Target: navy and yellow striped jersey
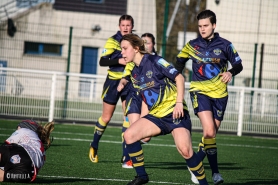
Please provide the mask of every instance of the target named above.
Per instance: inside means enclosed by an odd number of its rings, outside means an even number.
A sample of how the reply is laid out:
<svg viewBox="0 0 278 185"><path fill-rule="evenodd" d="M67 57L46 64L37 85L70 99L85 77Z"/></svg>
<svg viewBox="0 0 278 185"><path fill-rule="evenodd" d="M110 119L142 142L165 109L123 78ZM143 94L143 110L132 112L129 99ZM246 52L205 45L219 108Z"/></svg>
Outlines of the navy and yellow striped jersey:
<svg viewBox="0 0 278 185"><path fill-rule="evenodd" d="M121 52L120 41L122 38L121 32L119 30L118 32L107 40L103 50L102 53L101 57L104 58L111 59L115 59L122 58ZM120 65L116 65L110 66L109 65L108 74L109 79L118 80L122 78L122 76L125 66L118 64Z"/></svg>
<svg viewBox="0 0 278 185"><path fill-rule="evenodd" d="M176 69L165 60L161 57L156 55L145 54L139 66L135 65L131 73L131 80L134 87L140 94L143 100L147 105L149 110L149 114L159 118L163 117L173 112L176 102L177 95L177 91L175 81L176 76L180 73ZM186 104L184 100L184 109L188 110Z"/></svg>
<svg viewBox="0 0 278 185"><path fill-rule="evenodd" d="M228 65L228 60L232 66L235 64L241 63L242 61L234 47L231 42L227 40L220 37L218 33L214 33L214 38L209 41L204 40L201 36L195 39L188 42L177 56L177 62L184 63L191 58L192 62L192 79L190 87L190 92L194 91L208 96L214 98L220 98L228 96L227 88L227 84L222 82L219 74L227 71Z"/></svg>
<svg viewBox="0 0 278 185"><path fill-rule="evenodd" d="M129 76L130 74L131 76L131 71L132 71L135 65L133 62L129 62L125 67L123 74L122 78L123 77L124 78ZM153 55L157 55L157 53L153 52L149 54Z"/></svg>

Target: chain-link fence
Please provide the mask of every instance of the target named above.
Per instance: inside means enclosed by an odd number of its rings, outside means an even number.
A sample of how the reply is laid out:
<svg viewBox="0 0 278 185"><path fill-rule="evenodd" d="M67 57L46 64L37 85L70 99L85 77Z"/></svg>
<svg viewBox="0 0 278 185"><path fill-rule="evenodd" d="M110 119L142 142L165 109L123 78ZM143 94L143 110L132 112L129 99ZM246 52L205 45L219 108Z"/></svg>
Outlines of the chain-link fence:
<svg viewBox="0 0 278 185"><path fill-rule="evenodd" d="M239 53L243 61L244 70L233 80L232 85L274 89L278 89L278 75L277 71L278 65L276 61L278 46L275 42L278 38L278 1L274 0L197 0L143 0L139 1L129 0L114 1L110 0L100 0L72 1L58 0L54 1L46 0L3 0L0 4L0 65L9 67L42 70L83 73L82 68L90 60L89 64L93 69L88 73L105 75L107 68L98 66L98 61L107 38L115 34L118 29L118 20L121 14L129 14L133 16L135 22L134 27L135 33L140 35L146 32L154 33L156 40L156 50L168 61L174 64L177 56L184 43L197 36L198 28L196 18L197 13L205 9L212 9L217 14L217 25L216 30L223 37L231 41ZM190 67L186 74L190 76Z"/></svg>
<svg viewBox="0 0 278 185"><path fill-rule="evenodd" d="M41 119L47 119L48 121L59 120L64 122L89 123L94 123L101 114L102 108L102 101L100 98L105 77L104 75L90 75L82 74L44 71L8 68L0 68L0 80L5 81L5 85L0 85L0 117L8 116ZM255 88L237 87L230 86L229 89L229 102L225 114L225 118L221 127L220 131L235 133L240 136L248 133L255 134L278 135L278 90L271 90ZM185 100L187 103L192 123L192 128L200 130L202 129L199 119L194 114L193 109L188 91L189 89L188 81L185 85ZM119 102L111 120L113 124L121 125L123 120L123 114L120 101Z"/></svg>

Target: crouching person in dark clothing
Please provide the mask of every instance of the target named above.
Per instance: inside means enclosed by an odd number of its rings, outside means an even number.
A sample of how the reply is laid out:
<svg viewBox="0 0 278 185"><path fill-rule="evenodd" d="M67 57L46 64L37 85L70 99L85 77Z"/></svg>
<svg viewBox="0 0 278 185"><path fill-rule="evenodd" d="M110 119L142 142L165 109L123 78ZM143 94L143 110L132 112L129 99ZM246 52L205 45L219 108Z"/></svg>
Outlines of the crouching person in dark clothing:
<svg viewBox="0 0 278 185"><path fill-rule="evenodd" d="M52 141L50 135L54 128L54 122L50 122L44 125L41 125L36 122L32 120L24 120L18 124L16 130L0 147L0 182L33 182L36 178L39 171L45 163L45 152L49 147Z"/></svg>

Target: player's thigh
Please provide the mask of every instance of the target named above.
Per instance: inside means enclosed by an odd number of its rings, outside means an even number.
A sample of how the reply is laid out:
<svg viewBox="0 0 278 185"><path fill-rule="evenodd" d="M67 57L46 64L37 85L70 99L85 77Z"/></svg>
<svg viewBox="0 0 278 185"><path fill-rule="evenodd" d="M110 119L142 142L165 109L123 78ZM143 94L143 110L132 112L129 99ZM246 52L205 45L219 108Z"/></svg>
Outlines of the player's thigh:
<svg viewBox="0 0 278 185"><path fill-rule="evenodd" d="M142 101L141 112L141 117L142 117L148 114L149 112L147 105L144 101Z"/></svg>
<svg viewBox="0 0 278 185"><path fill-rule="evenodd" d="M104 102L103 102L102 117L104 122L107 122L111 120L109 119L111 119L116 107L116 105L111 104Z"/></svg>
<svg viewBox="0 0 278 185"><path fill-rule="evenodd" d="M202 125L203 131L203 136L206 137L215 137L216 132L216 128L215 121L213 117L213 115L211 111L203 111L198 113L198 116Z"/></svg>
<svg viewBox="0 0 278 185"><path fill-rule="evenodd" d="M212 127L214 125L214 121L213 114L211 111L201 111L203 112L198 112L198 114L197 114L203 127L203 129L207 127Z"/></svg>
<svg viewBox="0 0 278 185"><path fill-rule="evenodd" d="M140 119L140 114L136 113L131 113L127 115L128 117L128 119L131 126L134 122L135 122Z"/></svg>
<svg viewBox="0 0 278 185"><path fill-rule="evenodd" d="M140 119L133 123L125 132L124 136L127 144L130 144L140 140L147 137L159 135L161 133L161 129L159 127L149 120L144 118L140 118Z"/></svg>
<svg viewBox="0 0 278 185"><path fill-rule="evenodd" d="M182 156L186 158L190 158L193 154L192 144L191 139L191 135L189 130L184 128L177 128L172 131L172 135L174 139L175 144L177 148L177 149Z"/></svg>

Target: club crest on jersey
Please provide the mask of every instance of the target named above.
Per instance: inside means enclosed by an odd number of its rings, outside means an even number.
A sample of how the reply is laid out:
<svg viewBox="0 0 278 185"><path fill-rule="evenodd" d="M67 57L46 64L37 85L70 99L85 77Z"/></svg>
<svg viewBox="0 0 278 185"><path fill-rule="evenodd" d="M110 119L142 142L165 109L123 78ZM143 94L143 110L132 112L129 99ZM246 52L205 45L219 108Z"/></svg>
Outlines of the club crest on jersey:
<svg viewBox="0 0 278 185"><path fill-rule="evenodd" d="M10 162L14 164L16 164L20 163L20 162L21 159L19 155L14 155L10 158Z"/></svg>
<svg viewBox="0 0 278 185"><path fill-rule="evenodd" d="M219 55L220 55L222 51L218 48L213 50L214 54L218 56Z"/></svg>
<svg viewBox="0 0 278 185"><path fill-rule="evenodd" d="M219 110L217 110L217 113L218 117L222 117L223 112Z"/></svg>
<svg viewBox="0 0 278 185"><path fill-rule="evenodd" d="M166 68L171 65L167 62L167 61L162 58L158 60L158 63L164 67Z"/></svg>
<svg viewBox="0 0 278 185"><path fill-rule="evenodd" d="M152 71L147 71L146 74L147 77L150 78L152 77L153 73Z"/></svg>
<svg viewBox="0 0 278 185"><path fill-rule="evenodd" d="M176 118L178 119L173 119L173 123L176 125L178 125L181 121L181 119L180 119Z"/></svg>

